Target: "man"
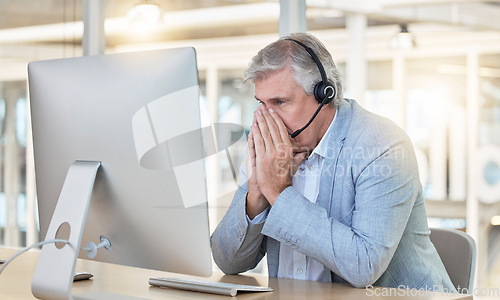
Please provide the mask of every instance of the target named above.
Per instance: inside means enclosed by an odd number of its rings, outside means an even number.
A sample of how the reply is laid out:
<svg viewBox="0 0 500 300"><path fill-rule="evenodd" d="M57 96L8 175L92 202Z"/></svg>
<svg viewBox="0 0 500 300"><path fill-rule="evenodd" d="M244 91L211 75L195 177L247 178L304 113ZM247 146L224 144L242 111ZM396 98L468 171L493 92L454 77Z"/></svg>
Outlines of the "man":
<svg viewBox="0 0 500 300"><path fill-rule="evenodd" d="M268 45L254 57L245 73L245 80L255 84L255 97L261 104L255 113L249 136L246 163L241 167L239 188L225 216L214 232L211 240L214 260L225 274L236 274L254 268L267 252L269 276L322 281L347 282L356 287L377 286L456 291L430 239L417 165L412 145L405 133L391 121L364 110L353 100L343 99L340 76L328 51L321 42L309 34L296 33ZM315 97L317 82L326 87L323 95Z"/></svg>

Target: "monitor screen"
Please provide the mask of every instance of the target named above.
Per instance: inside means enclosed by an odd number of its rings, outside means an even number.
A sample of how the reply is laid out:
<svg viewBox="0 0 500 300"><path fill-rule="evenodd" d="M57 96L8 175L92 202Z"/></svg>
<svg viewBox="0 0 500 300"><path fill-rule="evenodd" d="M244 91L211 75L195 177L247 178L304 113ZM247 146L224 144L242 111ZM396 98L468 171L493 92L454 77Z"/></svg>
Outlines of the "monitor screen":
<svg viewBox="0 0 500 300"><path fill-rule="evenodd" d="M95 56L33 62L28 65L37 193L41 240L48 239L46 233L69 167L77 160L98 161L102 163L97 175L88 211L81 246L90 241L99 243L100 236L106 236L112 244L111 250L98 250L95 260L138 267L204 276L210 275L212 266L211 259L203 145L205 141L200 108L196 53L192 47ZM86 258L85 251L80 251L80 258Z"/></svg>

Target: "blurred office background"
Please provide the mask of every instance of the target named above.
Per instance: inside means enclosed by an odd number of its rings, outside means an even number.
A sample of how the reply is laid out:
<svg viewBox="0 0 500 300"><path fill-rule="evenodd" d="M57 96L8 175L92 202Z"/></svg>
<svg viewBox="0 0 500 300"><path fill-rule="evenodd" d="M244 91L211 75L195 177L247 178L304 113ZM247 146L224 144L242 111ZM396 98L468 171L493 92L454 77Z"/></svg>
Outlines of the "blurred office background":
<svg viewBox="0 0 500 300"><path fill-rule="evenodd" d="M460 228L472 235L478 244L477 288L499 287L500 277L500 1L460 0L298 0L283 1L216 0L0 0L0 245L19 247L39 241L33 163L30 132L26 66L28 61L194 45L197 51L202 95L212 121L242 124L248 131L256 104L252 88L243 84L240 78L250 59L261 48L288 32L307 30L321 39L330 51L343 76L346 97L354 98L369 110L391 118L407 131L414 144L419 163L421 179L424 188L430 227ZM209 158L209 195L211 226L213 230L229 205L235 186L230 166L233 162L237 169L243 160L244 145L236 144L231 151L232 163L225 154Z"/></svg>

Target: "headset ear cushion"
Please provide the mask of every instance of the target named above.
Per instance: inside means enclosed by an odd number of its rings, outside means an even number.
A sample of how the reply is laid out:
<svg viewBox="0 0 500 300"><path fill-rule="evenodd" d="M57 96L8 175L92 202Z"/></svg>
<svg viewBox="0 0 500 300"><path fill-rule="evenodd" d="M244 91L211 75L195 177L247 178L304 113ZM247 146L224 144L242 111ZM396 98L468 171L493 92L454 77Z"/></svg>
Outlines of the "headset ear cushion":
<svg viewBox="0 0 500 300"><path fill-rule="evenodd" d="M320 103L322 103L324 99L326 104L330 103L335 97L336 95L336 90L334 86L331 82L326 81L328 82L324 83L322 80L321 82L317 83L314 89L314 95L316 100ZM328 96L326 100L325 98L325 92Z"/></svg>

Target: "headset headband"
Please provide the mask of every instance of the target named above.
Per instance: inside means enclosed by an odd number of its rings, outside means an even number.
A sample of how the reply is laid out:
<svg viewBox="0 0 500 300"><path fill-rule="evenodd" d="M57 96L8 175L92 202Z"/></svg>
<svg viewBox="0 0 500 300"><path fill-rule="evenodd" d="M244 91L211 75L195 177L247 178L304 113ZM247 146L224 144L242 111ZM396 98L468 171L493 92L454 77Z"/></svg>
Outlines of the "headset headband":
<svg viewBox="0 0 500 300"><path fill-rule="evenodd" d="M327 82L328 80L323 66L321 62L314 52L311 48L307 46L303 43L299 41L294 39L286 38L285 40L293 41L294 42L302 46L310 55L316 64L319 70L321 76L322 82Z"/></svg>

